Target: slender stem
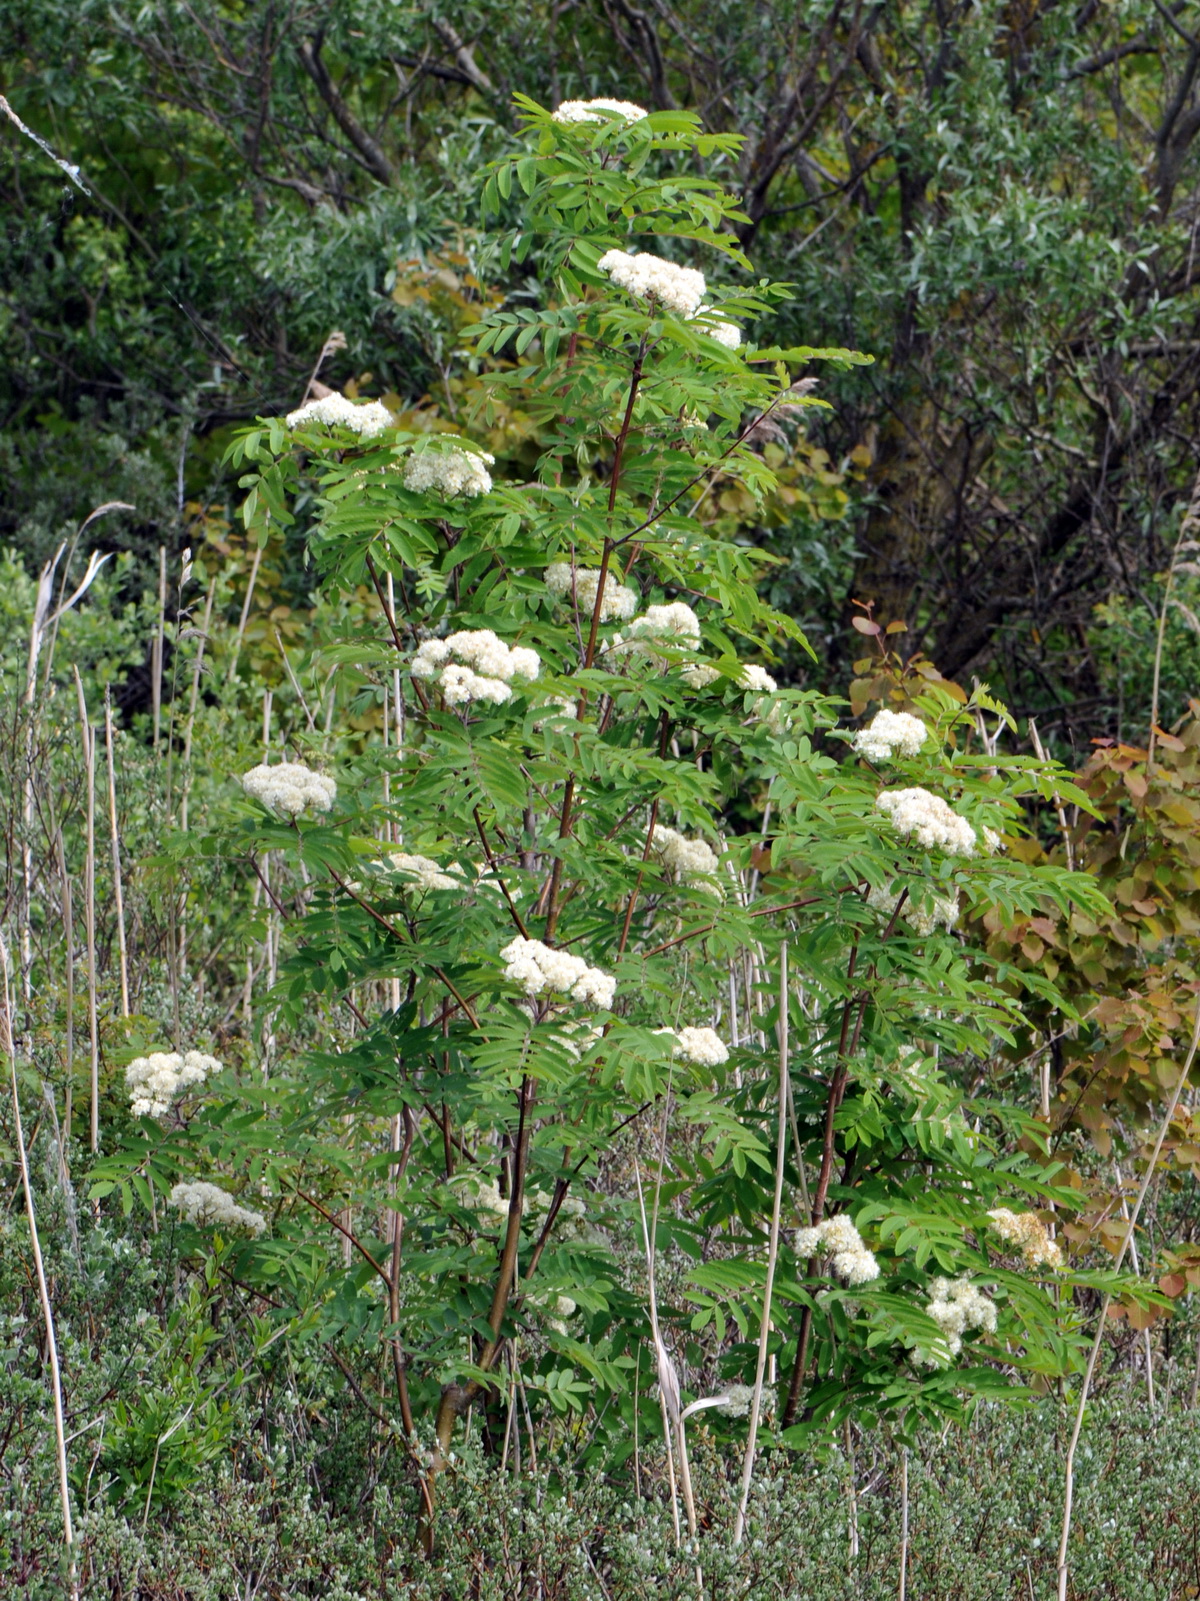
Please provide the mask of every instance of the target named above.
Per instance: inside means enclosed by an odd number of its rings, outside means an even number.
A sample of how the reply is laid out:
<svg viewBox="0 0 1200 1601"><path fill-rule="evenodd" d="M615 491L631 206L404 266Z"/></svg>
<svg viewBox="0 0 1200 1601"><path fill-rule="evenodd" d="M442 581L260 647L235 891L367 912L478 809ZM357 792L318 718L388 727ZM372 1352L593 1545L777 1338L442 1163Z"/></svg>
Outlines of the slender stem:
<svg viewBox="0 0 1200 1601"><path fill-rule="evenodd" d="M779 1096L777 1154L767 1267L754 1389L750 1410L749 1429L742 1469L741 1488L733 1539L735 1547L742 1541L754 1467L757 1437L769 1340L773 1285L778 1256L787 1137L787 1117L789 1064L788 949L785 943L781 949L778 1032L779 1054Z"/></svg>
<svg viewBox="0 0 1200 1601"><path fill-rule="evenodd" d="M408 1389L405 1361L397 1327L400 1317L400 1295L399 1290L402 1259L403 1231L403 1215L395 1209L392 1215L392 1246L390 1278L388 1282L389 1314L393 1326L389 1342L391 1349L402 1422L407 1437L412 1440L415 1430ZM411 1152L415 1133L415 1125L410 1108L405 1104L402 1115L404 1138L398 1166L392 1180L393 1189L404 1177Z"/></svg>
<svg viewBox="0 0 1200 1601"><path fill-rule="evenodd" d="M52 1390L59 1485L65 1546L70 1566L70 1584L73 1597L78 1593L75 1568L61 1377L53 1312L41 1249L20 1108L7 945L0 935L0 967L3 973L3 1015L0 1019L0 1045L8 1057L16 1143L39 1292L44 1320Z"/></svg>
<svg viewBox="0 0 1200 1601"><path fill-rule="evenodd" d="M1067 1601L1069 1569L1068 1550L1073 1506L1075 1457L1091 1386L1104 1334L1111 1295L1107 1293L1100 1310L1097 1327L1081 1389L1065 1464L1064 1507L1058 1558L1058 1601ZM1113 1268L1114 1273L1119 1272L1126 1253L1130 1247L1145 1198L1154 1175L1165 1138L1177 1108L1200 1044L1200 996L1197 996L1193 1031L1188 1053L1157 1135Z"/></svg>
<svg viewBox="0 0 1200 1601"><path fill-rule="evenodd" d="M153 748L157 752L160 742L162 697L165 645L165 619L167 583L166 576L166 546L159 546L159 580L157 613L155 633L152 645L152 692Z"/></svg>
<svg viewBox="0 0 1200 1601"><path fill-rule="evenodd" d="M114 901L118 935L121 999L121 1015L126 1018L130 1015L127 948L115 779L115 766L111 698L106 688L105 699L105 733L109 815L113 871Z"/></svg>
<svg viewBox="0 0 1200 1601"><path fill-rule="evenodd" d="M522 936L528 938L528 931L513 900L506 883L498 867L488 839L478 806L474 806L473 815L489 868L496 878L518 931Z"/></svg>
<svg viewBox="0 0 1200 1601"><path fill-rule="evenodd" d="M908 1476L909 1452L907 1447L902 1447L901 1454L901 1529L898 1601L906 1601L909 1533L909 1493Z"/></svg>
<svg viewBox="0 0 1200 1601"><path fill-rule="evenodd" d="M616 440L609 486L608 509L610 523L615 510L620 481L625 444L631 430L635 404L642 377L647 338L643 335L631 372L630 387L622 424ZM591 668L594 660L601 614L611 558L616 543L609 534L604 543L587 643L582 664L585 671ZM553 942L558 917L562 872L562 858L560 854L555 859L548 887L545 937L548 944ZM572 811L576 787L574 774L569 774L565 784L559 831L560 843L570 837L574 820ZM576 714L581 720L587 704L587 689L582 689Z"/></svg>
<svg viewBox="0 0 1200 1601"><path fill-rule="evenodd" d="M1152 679L1152 690L1146 768L1147 780L1152 776L1158 727L1161 669L1167 621L1179 552L1185 538L1190 534L1194 534L1200 526L1200 473L1193 484L1190 503L1182 520L1169 567L1157 629Z"/></svg>
<svg viewBox="0 0 1200 1601"><path fill-rule="evenodd" d="M86 795L85 925L87 957L88 1001L91 1056L90 1067L90 1121L89 1128L90 1150L96 1153L99 1143L99 1047L97 1001L95 914L95 742L89 719L84 691L78 668L74 667L77 691L85 772Z"/></svg>
<svg viewBox="0 0 1200 1601"><path fill-rule="evenodd" d="M234 640L225 682L231 682L235 674L247 624L263 550L257 544L254 552L242 609Z"/></svg>

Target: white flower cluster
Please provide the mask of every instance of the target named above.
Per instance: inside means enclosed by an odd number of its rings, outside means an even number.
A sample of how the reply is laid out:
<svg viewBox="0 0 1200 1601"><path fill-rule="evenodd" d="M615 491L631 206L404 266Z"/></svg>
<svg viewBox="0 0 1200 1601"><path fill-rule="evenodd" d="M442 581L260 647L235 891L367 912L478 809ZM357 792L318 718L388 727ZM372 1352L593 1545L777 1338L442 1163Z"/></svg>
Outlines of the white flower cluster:
<svg viewBox="0 0 1200 1601"><path fill-rule="evenodd" d="M513 678L531 681L540 673L540 659L536 651L523 647L508 647L491 629L455 632L443 640L428 639L417 650L410 669L414 678L437 681L447 706L475 700L501 704L511 699Z"/></svg>
<svg viewBox="0 0 1200 1601"><path fill-rule="evenodd" d="M169 1203L181 1212L186 1220L194 1225L245 1231L256 1236L262 1234L268 1225L262 1214L238 1205L229 1194L215 1184L202 1181L176 1183L170 1192Z"/></svg>
<svg viewBox="0 0 1200 1601"><path fill-rule="evenodd" d="M533 731L542 732L548 723L553 727L561 718L568 717L573 719L577 717L578 705L577 701L565 695L550 693L536 703L541 715L533 721Z"/></svg>
<svg viewBox="0 0 1200 1601"><path fill-rule="evenodd" d="M506 1223L509 1213L509 1200L501 1195L495 1182L483 1178L477 1173L468 1171L455 1176L452 1185L462 1205L467 1209L477 1214L482 1225L494 1230L497 1225Z"/></svg>
<svg viewBox="0 0 1200 1601"><path fill-rule="evenodd" d="M734 1418L748 1417L753 1400L754 1387L742 1384L731 1385L718 1399L717 1409L727 1416ZM764 1386L761 1397L760 1408L763 1415L770 1416L775 1412L776 1398L773 1388Z"/></svg>
<svg viewBox="0 0 1200 1601"><path fill-rule="evenodd" d="M976 1329L995 1334L997 1326L997 1311L994 1303L964 1277L953 1281L938 1277L931 1284L931 1298L924 1309L942 1331L951 1356L957 1356L961 1351L963 1334Z"/></svg>
<svg viewBox="0 0 1200 1601"><path fill-rule="evenodd" d="M714 1029L707 1027L686 1027L678 1031L668 1028L654 1031L658 1033L674 1035L676 1040L672 1052L674 1056L701 1066L720 1066L728 1060L729 1051Z"/></svg>
<svg viewBox="0 0 1200 1601"><path fill-rule="evenodd" d="M797 1230L795 1241L796 1253L802 1257L813 1257L821 1249L833 1256L833 1271L849 1286L861 1285L879 1278L880 1271L876 1257L865 1245L857 1229L847 1214L837 1214L814 1227Z"/></svg>
<svg viewBox="0 0 1200 1601"><path fill-rule="evenodd" d="M557 562L549 565L544 574L546 589L557 598L570 597L574 579L574 592L580 611L589 616L594 612L599 583L599 570L572 567L570 563ZM618 583L609 573L606 578L599 616L599 621L626 620L635 616L640 597L635 589Z"/></svg>
<svg viewBox="0 0 1200 1601"><path fill-rule="evenodd" d="M552 949L539 940L518 936L499 953L505 964L505 978L532 996L550 992L565 994L572 1000L589 1003L603 1009L611 1008L615 990L615 978L567 952Z"/></svg>
<svg viewBox="0 0 1200 1601"><path fill-rule="evenodd" d="M1059 1270L1063 1265L1062 1249L1050 1236L1045 1226L1034 1212L1014 1213L1006 1208L996 1208L987 1214L994 1232L1004 1241L1017 1246L1028 1265L1032 1267L1043 1265Z"/></svg>
<svg viewBox="0 0 1200 1601"><path fill-rule="evenodd" d="M898 833L912 838L924 849L940 848L948 855L972 856L976 851L978 843L975 832L970 823L955 812L943 799L920 787L886 790L876 798L875 809L889 817Z"/></svg>
<svg viewBox="0 0 1200 1601"><path fill-rule="evenodd" d="M703 303L706 287L705 275L696 269L685 267L647 252L632 254L613 248L598 260L598 269L619 286L641 300L653 302L685 319L695 316Z"/></svg>
<svg viewBox="0 0 1200 1601"><path fill-rule="evenodd" d="M918 935L924 938L932 934L939 926L949 931L955 927L959 913L957 896L934 896L927 901L918 901L910 892L901 911L901 918L909 924ZM889 888L881 887L872 888L866 898L866 904L890 920L900 896L894 885Z"/></svg>
<svg viewBox="0 0 1200 1601"><path fill-rule="evenodd" d="M136 1058L127 1065L125 1072L126 1085L131 1097L131 1112L136 1116L160 1117L165 1115L174 1099L187 1088L203 1082L209 1074L220 1073L222 1065L216 1058L191 1049L185 1053L153 1053L148 1056Z"/></svg>
<svg viewBox="0 0 1200 1601"><path fill-rule="evenodd" d="M697 319L705 319L706 324L702 330L717 342L729 349L739 349L742 338L742 331L737 325L720 316L710 305L700 305L695 315Z"/></svg>
<svg viewBox="0 0 1200 1601"><path fill-rule="evenodd" d="M381 866L414 881L414 888L421 891L455 889L463 889L463 871L456 863L444 868L430 858L396 849L387 853L381 860Z"/></svg>
<svg viewBox="0 0 1200 1601"><path fill-rule="evenodd" d="M653 650L647 642L651 640L671 641L684 649L697 650L700 644L700 624L695 612L685 602L649 606L644 614L635 618L625 634L614 634L609 647L611 653L618 656L636 652L644 656L652 666L665 670L673 665L673 659ZM702 682L711 682L717 675L715 670L709 669L709 677ZM694 688L704 686L689 677Z"/></svg>
<svg viewBox="0 0 1200 1601"><path fill-rule="evenodd" d="M778 686L774 677L758 664L750 663L743 665L737 679L738 686L746 690L769 694L777 693Z"/></svg>
<svg viewBox="0 0 1200 1601"><path fill-rule="evenodd" d="M749 663L741 666L733 681L740 689L766 694L777 693L778 686L775 679L759 664ZM683 667L681 675L691 688L703 689L708 687L722 676L720 669L707 663L694 663ZM761 703L755 703L756 710Z"/></svg>
<svg viewBox="0 0 1200 1601"><path fill-rule="evenodd" d="M394 424L391 414L383 403L376 401L361 406L340 393L334 393L308 402L287 415L285 421L289 429L315 424L322 424L329 427L345 427L367 439L376 437Z"/></svg>
<svg viewBox="0 0 1200 1601"><path fill-rule="evenodd" d="M928 735L926 725L918 718L906 712L897 713L883 708L875 717L869 726L856 732L853 742L853 749L871 761L889 761L897 754L906 757L915 757L924 745Z"/></svg>
<svg viewBox="0 0 1200 1601"><path fill-rule="evenodd" d="M718 869L718 858L709 844L700 838L690 839L670 827L657 824L651 842L651 853L677 882L690 884L712 891L720 887L710 882Z"/></svg>
<svg viewBox="0 0 1200 1601"><path fill-rule="evenodd" d="M742 338L741 329L703 301L708 288L703 273L646 252L630 253L613 248L598 261L598 269L616 284L637 298L660 306L686 320L701 320L701 331L730 350L739 348Z"/></svg>
<svg viewBox="0 0 1200 1601"><path fill-rule="evenodd" d="M552 115L552 120L561 124L571 124L603 122L608 119L596 113L608 112L629 122L639 121L648 114L645 109L631 102L604 98L597 98L585 101L571 100L562 102Z"/></svg>
<svg viewBox="0 0 1200 1601"><path fill-rule="evenodd" d="M427 449L410 456L404 468L404 487L415 493L433 492L448 497L476 498L491 491L492 480L486 466L494 465L494 457L486 452L469 452L453 445L440 450Z"/></svg>
<svg viewBox="0 0 1200 1601"><path fill-rule="evenodd" d="M544 1315L547 1328L564 1336L569 1332L565 1320L575 1314L577 1306L574 1300L567 1296L550 1292L540 1294L531 1294L526 1297L526 1305Z"/></svg>
<svg viewBox="0 0 1200 1601"><path fill-rule="evenodd" d="M284 762L273 765L260 764L242 775L241 782L245 793L270 810L289 816L296 816L307 809L321 813L329 811L336 797L337 787L333 779L316 773L301 763Z"/></svg>
<svg viewBox="0 0 1200 1601"><path fill-rule="evenodd" d="M692 608L683 602L675 601L669 603L649 606L643 615L635 619L629 630L630 637L651 637L667 639L673 638L697 646L700 639L700 626L698 617Z"/></svg>
<svg viewBox="0 0 1200 1601"><path fill-rule="evenodd" d="M556 1215L555 1232L560 1239L576 1238L594 1240L599 1236L589 1227L587 1220L588 1210L586 1202L577 1195L567 1194L563 1198ZM528 1198L529 1210L535 1214L549 1212L553 1197L547 1191L533 1191Z"/></svg>

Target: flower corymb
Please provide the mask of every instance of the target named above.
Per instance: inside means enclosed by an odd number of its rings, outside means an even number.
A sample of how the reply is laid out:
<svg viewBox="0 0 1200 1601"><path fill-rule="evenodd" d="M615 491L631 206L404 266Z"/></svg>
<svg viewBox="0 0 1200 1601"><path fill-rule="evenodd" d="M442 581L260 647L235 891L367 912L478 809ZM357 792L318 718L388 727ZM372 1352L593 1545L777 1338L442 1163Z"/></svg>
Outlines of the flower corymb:
<svg viewBox="0 0 1200 1601"><path fill-rule="evenodd" d="M1017 1246L1029 1267L1044 1265L1057 1269L1063 1266L1062 1252L1057 1242L1051 1239L1045 1226L1034 1212L1014 1213L1008 1208L996 1208L987 1213L992 1229L1003 1241Z"/></svg>
<svg viewBox="0 0 1200 1601"><path fill-rule="evenodd" d="M907 757L917 756L929 735L926 726L920 719L907 712L897 713L885 708L878 712L870 725L856 733L852 747L860 754L873 761L888 761L898 754Z"/></svg>
<svg viewBox="0 0 1200 1601"><path fill-rule="evenodd" d="M206 1181L178 1182L170 1192L169 1203L181 1212L187 1221L197 1226L207 1226L247 1232L257 1237L266 1230L266 1220L260 1213L240 1206L219 1186Z"/></svg>
<svg viewBox="0 0 1200 1601"><path fill-rule="evenodd" d="M889 817L898 834L911 838L925 850L939 848L947 854L968 857L975 854L978 842L973 827L941 798L920 787L884 791L876 798L875 809Z"/></svg>
<svg viewBox="0 0 1200 1601"><path fill-rule="evenodd" d="M695 315L703 303L706 287L704 275L696 269L685 267L647 252L632 254L614 248L600 258L597 268L616 284L637 298L657 305L686 319Z"/></svg>
<svg viewBox="0 0 1200 1601"><path fill-rule="evenodd" d="M291 429L319 424L331 427L345 427L367 439L376 437L394 424L391 414L383 403L378 401L360 405L338 392L308 402L286 416L286 426Z"/></svg>
<svg viewBox="0 0 1200 1601"><path fill-rule="evenodd" d="M603 1009L610 1009L615 991L615 978L567 952L552 949L539 940L518 936L499 953L505 964L505 978L531 997L551 992L564 994L574 1001L587 1002Z"/></svg>
<svg viewBox="0 0 1200 1601"><path fill-rule="evenodd" d="M563 101L552 114L552 120L560 124L599 123L615 117L628 122L639 121L647 116L646 110L634 103L604 98L598 98L585 101L573 100ZM607 117L601 113L609 113Z"/></svg>
<svg viewBox="0 0 1200 1601"><path fill-rule="evenodd" d="M413 678L437 682L447 706L475 701L503 704L511 698L513 680L532 681L538 676L541 663L537 651L524 647L509 647L491 630L467 630L454 633L443 639L426 640L418 649L410 666Z"/></svg>
<svg viewBox="0 0 1200 1601"><path fill-rule="evenodd" d="M580 612L590 615L594 610L599 587L599 570L575 567L566 562L555 562L548 566L543 577L548 593L557 598L570 598L573 591ZM626 620L634 616L639 602L638 591L617 581L612 574L607 574L600 606L599 621L606 622L614 619Z"/></svg>
<svg viewBox="0 0 1200 1601"><path fill-rule="evenodd" d="M270 810L289 816L297 816L307 809L321 813L329 811L336 797L336 784L333 779L314 772L303 764L286 762L273 765L260 764L243 775L241 781L245 793Z"/></svg>
<svg viewBox="0 0 1200 1601"><path fill-rule="evenodd" d="M406 488L415 493L435 493L447 498L461 497L476 498L489 492L493 482L486 468L494 463L494 457L486 452L465 451L456 445L438 450L426 449L411 456L405 466L403 482Z"/></svg>
<svg viewBox="0 0 1200 1601"><path fill-rule="evenodd" d="M795 1239L796 1253L802 1257L816 1256L822 1250L831 1254L833 1271L850 1287L864 1284L879 1278L880 1271L876 1257L866 1246L849 1216L843 1213L826 1219L814 1227L798 1229Z"/></svg>
<svg viewBox="0 0 1200 1601"><path fill-rule="evenodd" d="M210 1075L221 1071L222 1064L212 1056L191 1050L185 1053L159 1052L135 1059L126 1066L125 1078L131 1101L131 1111L134 1116L163 1117L174 1100L186 1089L203 1082Z"/></svg>

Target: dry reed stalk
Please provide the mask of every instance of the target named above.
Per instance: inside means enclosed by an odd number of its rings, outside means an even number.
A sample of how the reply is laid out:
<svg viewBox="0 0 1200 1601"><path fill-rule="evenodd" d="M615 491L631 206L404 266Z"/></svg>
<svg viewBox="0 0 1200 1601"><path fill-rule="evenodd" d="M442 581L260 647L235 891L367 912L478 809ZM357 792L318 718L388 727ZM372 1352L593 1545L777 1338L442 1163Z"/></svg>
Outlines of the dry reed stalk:
<svg viewBox="0 0 1200 1601"><path fill-rule="evenodd" d="M1152 691L1146 766L1146 779L1152 776L1158 727L1162 658L1164 650L1166 621L1172 603L1172 593L1179 555L1186 543L1194 549L1196 545L1188 538L1200 532L1200 473L1193 484L1190 502L1183 517L1169 567L1158 624L1153 662Z"/></svg>
<svg viewBox="0 0 1200 1601"><path fill-rule="evenodd" d="M0 933L0 968L3 974L3 1014L0 1018L0 1047L8 1057L16 1145L44 1323L53 1399L56 1451L65 1547L69 1566L69 1580L72 1597L78 1597L78 1587L75 1564L61 1377L53 1312L41 1249L21 1116L7 944Z"/></svg>
<svg viewBox="0 0 1200 1601"><path fill-rule="evenodd" d="M1153 1352L1150 1329L1148 1327L1141 1332L1144 1345L1146 1367L1147 1401L1153 1417L1156 1404L1153 1369ZM1121 1190L1121 1210L1122 1218L1128 1225L1129 1219L1128 1201L1124 1191L1124 1181L1119 1164L1113 1163L1118 1185ZM1140 1266L1136 1241L1130 1240L1130 1258L1135 1275L1140 1276Z"/></svg>
<svg viewBox="0 0 1200 1601"><path fill-rule="evenodd" d="M190 759L194 732L194 723L205 653L208 641L217 581L215 575L210 581L206 596L204 614L194 663L189 696L188 717L184 738L184 761Z"/></svg>
<svg viewBox="0 0 1200 1601"><path fill-rule="evenodd" d="M908 1447L903 1447L901 1453L901 1526L900 1563L898 1597L900 1601L906 1601L909 1534L909 1520Z"/></svg>
<svg viewBox="0 0 1200 1601"><path fill-rule="evenodd" d="M1063 803L1057 789L1051 792L1063 840L1068 871L1075 871L1074 850ZM1028 719L1029 734L1038 759L1044 763L1048 760L1033 716Z"/></svg>
<svg viewBox="0 0 1200 1601"><path fill-rule="evenodd" d="M89 1148L94 1154L99 1146L99 1055L95 924L95 737L89 721L85 695L79 671L75 666L74 673L77 691L86 788L85 917L90 1053L90 1080Z"/></svg>
<svg viewBox="0 0 1200 1601"><path fill-rule="evenodd" d="M1111 1296L1106 1294L1100 1309L1098 1323L1082 1385L1066 1459L1064 1478L1064 1511L1058 1555L1058 1601L1067 1601L1069 1567L1067 1554L1070 1535L1074 1487L1074 1462L1086 1406L1103 1338ZM1200 1045L1200 996L1197 996L1193 1031L1188 1053L1162 1122L1130 1215L1128 1228L1120 1246L1112 1271L1118 1274L1131 1244L1144 1201L1155 1173L1161 1150Z"/></svg>
<svg viewBox="0 0 1200 1601"><path fill-rule="evenodd" d="M254 553L245 596L237 630L235 636L229 665L226 678L227 683L231 682L235 674L247 624L262 554L261 547L256 546Z"/></svg>
<svg viewBox="0 0 1200 1601"><path fill-rule="evenodd" d="M165 648L165 624L167 580L166 546L159 546L159 577L157 617L151 655L151 684L153 727L153 748L157 752L160 740L162 695Z"/></svg>
<svg viewBox="0 0 1200 1601"><path fill-rule="evenodd" d="M639 1165L636 1159L634 1163L648 1280L648 1302L659 1386L659 1396L676 1548L683 1542L679 1515L675 1456L678 1437L675 1426L680 1414L680 1391L673 1364L662 1340L657 1313L655 1259L658 1190L656 1194L653 1225L648 1224ZM667 1109L664 1105L664 1138Z"/></svg>
<svg viewBox="0 0 1200 1601"><path fill-rule="evenodd" d="M788 1122L787 1117L789 1081L788 948L785 942L781 949L780 968L778 1037L779 1057L779 1103L776 1171L769 1239L768 1258L753 1396L751 1403L748 1434L742 1469L740 1493L733 1538L734 1546L740 1545L743 1537L754 1466L771 1322L771 1307L779 1244Z"/></svg>
<svg viewBox="0 0 1200 1601"><path fill-rule="evenodd" d="M402 689L401 671L398 664L393 667L392 676L392 702L394 722L394 743L396 754L397 770L403 757L405 741L405 704ZM389 572L387 578L388 611L391 618L396 618L393 575ZM402 829L398 822L393 821L393 842L399 845L402 841Z"/></svg>
<svg viewBox="0 0 1200 1601"><path fill-rule="evenodd" d="M110 831L113 873L114 901L118 935L121 1001L121 1016L126 1019L130 1014L127 948L115 779L114 744L110 693L105 689L105 733Z"/></svg>
<svg viewBox="0 0 1200 1601"><path fill-rule="evenodd" d="M844 1433L848 1478L847 1490L848 1500L848 1555L851 1568L860 1555L860 1541L855 1457L851 1421L847 1418L844 1424Z"/></svg>
<svg viewBox="0 0 1200 1601"><path fill-rule="evenodd" d="M56 833L56 850L60 878L62 911L66 951L66 1032L65 1037L66 1081L63 1122L68 1142L71 1136L74 1066L74 948L73 903L70 878L67 868L63 836L60 828Z"/></svg>
<svg viewBox="0 0 1200 1601"><path fill-rule="evenodd" d="M275 627L273 634L289 683L298 700L303 711L311 733L316 733L316 725L299 680L290 662L280 631Z"/></svg>
<svg viewBox="0 0 1200 1601"><path fill-rule="evenodd" d="M204 613L192 674L186 722L184 730L182 761L182 791L180 805L180 830L186 834L188 827L191 781L191 757L194 735L194 727L205 652L208 640L215 594L216 576L210 580L206 597ZM188 942L187 893L181 899L178 921L178 962L181 970L186 970Z"/></svg>

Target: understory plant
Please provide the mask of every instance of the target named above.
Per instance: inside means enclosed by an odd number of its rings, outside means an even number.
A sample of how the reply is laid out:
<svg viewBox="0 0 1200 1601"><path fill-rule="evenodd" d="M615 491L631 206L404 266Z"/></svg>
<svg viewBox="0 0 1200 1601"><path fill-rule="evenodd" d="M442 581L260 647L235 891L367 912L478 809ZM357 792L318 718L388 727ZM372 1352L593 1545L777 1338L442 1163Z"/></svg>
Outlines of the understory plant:
<svg viewBox="0 0 1200 1601"><path fill-rule="evenodd" d="M1107 1289L1115 1275L1073 1269L1057 1221L1073 1202L1034 1119L990 1096L983 1063L1019 1030L1025 1000L1066 1007L1046 973L973 947L959 924L1105 910L1094 881L1007 847L1027 832L1027 802L1091 803L1053 763L995 753L985 735L1009 715L983 688L968 697L928 678L856 730L835 696L779 687L772 663L803 637L759 592L770 559L720 526L719 498L731 488L769 509L776 480L763 450L815 406L813 364L864 362L855 352L773 346L770 324L789 287L757 280L736 242L737 208L704 165L729 163L739 140L701 133L694 116L604 103L552 114L524 99L525 146L485 175L482 201L499 273L537 276L539 299L501 303L465 332L459 358L484 378L476 414L420 433L400 429L385 405L328 394L247 430L235 445L248 531L262 543L302 514L322 599L370 626L319 642L322 661L376 717L353 741L303 712L249 773L229 773L226 821L172 851L251 863L279 965L255 1019L264 1073L238 1081L193 1040L128 1067L140 1114L94 1171L98 1196L139 1183L173 1207L188 1252L219 1252L223 1273L267 1315L356 1368L387 1373L386 1411L410 1456L428 1546L441 1480L470 1428L499 1462L514 1465L536 1419L612 1469L661 1439L691 1522L686 1419L723 1431L784 1445L885 1416L905 1431L982 1393L1018 1396L1071 1368L1078 1343L1070 1286ZM491 398L530 417L543 448L532 473L510 477L479 445ZM317 1046L301 1054L276 1044L305 1031Z"/></svg>

